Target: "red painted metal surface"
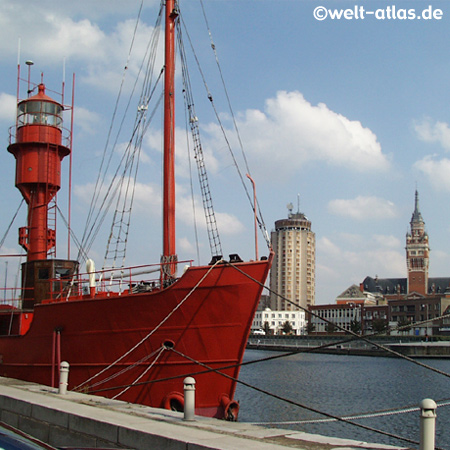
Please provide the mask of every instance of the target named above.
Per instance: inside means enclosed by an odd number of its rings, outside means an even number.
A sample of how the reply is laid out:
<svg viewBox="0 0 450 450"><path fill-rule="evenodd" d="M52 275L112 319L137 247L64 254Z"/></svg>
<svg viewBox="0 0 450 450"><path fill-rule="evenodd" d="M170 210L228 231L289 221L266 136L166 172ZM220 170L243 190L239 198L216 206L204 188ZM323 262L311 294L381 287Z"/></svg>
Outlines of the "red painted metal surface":
<svg viewBox="0 0 450 450"><path fill-rule="evenodd" d="M174 275L175 271L176 250L175 243L175 131L175 87L174 83L175 63L175 21L177 17L177 13L174 9L174 0L166 0L165 25L165 75L164 102L164 178L163 183L164 187L163 202L163 261L167 262L164 272L163 278L167 279Z"/></svg>
<svg viewBox="0 0 450 450"><path fill-rule="evenodd" d="M183 396L183 378L188 375L196 377L196 414L224 418L226 405L224 398L233 399L236 382L214 372L205 372L206 368L191 360L198 361L233 377L238 376L251 324L270 265L270 260L234 264L237 269L229 265L219 265L213 268L192 294L188 295L210 269L210 266L189 268L181 278L168 288L147 293L54 302L35 306L33 323L26 335L0 337L0 372L4 376L26 380L48 385L52 384L55 357L55 330L59 330L60 358L70 362L69 390L82 384L122 356L152 332L146 340L127 356L82 387L82 391L110 397L120 394L125 388L114 388L137 382L137 386L125 390L117 399L163 408L169 395L176 393ZM165 346L173 345L174 350L163 350L159 359L145 359ZM180 352L193 360L179 355L174 351Z"/></svg>
<svg viewBox="0 0 450 450"><path fill-rule="evenodd" d="M54 230L48 228L48 204L55 196L61 185L61 160L70 153L70 149L62 145L62 105L56 102L45 94L45 85L39 84L38 94L18 103L17 129L15 142L9 145L8 151L16 157L16 186L20 191L28 205L28 222L27 227L21 229L19 243L27 252L27 261L42 260L47 258L47 253L55 244Z"/></svg>

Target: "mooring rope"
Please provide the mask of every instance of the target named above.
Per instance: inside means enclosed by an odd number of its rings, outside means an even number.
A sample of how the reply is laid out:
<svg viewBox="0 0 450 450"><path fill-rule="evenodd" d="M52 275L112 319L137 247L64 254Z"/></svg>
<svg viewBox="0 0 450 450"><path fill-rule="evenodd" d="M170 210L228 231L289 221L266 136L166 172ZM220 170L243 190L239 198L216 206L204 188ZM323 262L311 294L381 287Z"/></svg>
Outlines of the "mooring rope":
<svg viewBox="0 0 450 450"><path fill-rule="evenodd" d="M96 374L92 376L87 380L75 387L74 390L78 390L103 373L113 367L130 354L137 348L141 345L148 339L180 308L206 278L211 272L218 264L223 264L224 260L219 260L214 263L190 291L186 295L167 315L158 325L145 336L136 344L121 356L112 363L100 371Z"/></svg>
<svg viewBox="0 0 450 450"><path fill-rule="evenodd" d="M149 355L147 355L134 363L117 372L113 374L108 377L94 383L89 386L91 393L92 391L91 389L114 379L132 369L141 364L149 359L150 359L157 353L162 349L160 348L159 348L153 352ZM120 386L117 388L123 388L128 386Z"/></svg>
<svg viewBox="0 0 450 450"><path fill-rule="evenodd" d="M165 348L164 346L161 346L156 357L152 362L151 364L147 366L143 372L135 379L135 381L125 388L118 394L112 397L112 399L116 399L122 395L142 379L143 376L151 370L159 359L163 352L164 352Z"/></svg>
<svg viewBox="0 0 450 450"><path fill-rule="evenodd" d="M441 370L416 360L398 352L390 348L371 340L366 336L357 334L351 330L348 330L341 326L299 305L295 303L273 290L243 271L235 265L227 262L227 264L267 290L287 302L295 306L313 316L327 323L333 324L335 327L344 332L351 335L354 339L358 339L389 353L424 368L444 376L450 378L450 374ZM440 318L450 317L450 313L442 316ZM369 336L370 337L377 336L377 333ZM398 327L398 329L405 328L403 327ZM405 326L409 327L410 325Z"/></svg>
<svg viewBox="0 0 450 450"><path fill-rule="evenodd" d="M329 419L345 423L370 431L417 445L420 443L416 441L388 432L354 422L346 418L337 416L300 403L273 393L250 384L224 373L190 357L175 349L171 348L170 350L183 357L207 369L249 388L274 398L309 411L325 416ZM437 447L435 449L444 450Z"/></svg>

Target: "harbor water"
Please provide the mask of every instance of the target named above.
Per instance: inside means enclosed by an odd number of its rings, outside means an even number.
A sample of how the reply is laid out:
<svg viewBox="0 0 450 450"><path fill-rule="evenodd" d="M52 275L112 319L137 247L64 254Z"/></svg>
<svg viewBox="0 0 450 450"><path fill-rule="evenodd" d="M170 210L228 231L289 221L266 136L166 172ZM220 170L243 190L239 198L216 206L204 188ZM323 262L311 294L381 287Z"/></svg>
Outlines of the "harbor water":
<svg viewBox="0 0 450 450"><path fill-rule="evenodd" d="M436 447L450 450L450 406L449 377L431 371L405 360L393 358L301 353L289 357L242 366L240 380L283 398L339 417L379 411L400 409L404 407L417 407L422 399L431 398L438 403L436 427ZM410 443L338 421L322 421L325 417L239 384L235 396L241 403L239 421L266 424L272 426L318 434L405 447L419 447ZM407 413L383 415L371 418L351 419L354 422L419 442L419 410ZM446 373L450 373L450 360L446 359L419 360ZM265 358L279 353L256 350L246 350L244 362ZM438 406L440 401L449 405Z"/></svg>

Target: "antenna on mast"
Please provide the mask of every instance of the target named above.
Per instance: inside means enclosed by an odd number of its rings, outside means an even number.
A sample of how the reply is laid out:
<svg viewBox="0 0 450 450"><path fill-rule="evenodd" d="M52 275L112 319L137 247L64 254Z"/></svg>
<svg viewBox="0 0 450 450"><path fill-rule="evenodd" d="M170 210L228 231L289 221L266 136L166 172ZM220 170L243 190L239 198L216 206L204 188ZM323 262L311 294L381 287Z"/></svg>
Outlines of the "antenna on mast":
<svg viewBox="0 0 450 450"><path fill-rule="evenodd" d="M65 65L66 59L64 56L63 61L63 65L62 82L62 91L61 95L62 99L62 103L64 106L65 90L65 75L66 69Z"/></svg>

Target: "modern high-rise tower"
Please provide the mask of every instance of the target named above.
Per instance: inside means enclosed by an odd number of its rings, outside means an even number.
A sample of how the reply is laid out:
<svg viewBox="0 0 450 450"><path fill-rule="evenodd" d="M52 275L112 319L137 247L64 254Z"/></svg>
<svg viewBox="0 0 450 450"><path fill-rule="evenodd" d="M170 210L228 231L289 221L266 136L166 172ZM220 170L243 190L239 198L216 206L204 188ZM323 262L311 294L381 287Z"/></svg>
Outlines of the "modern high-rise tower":
<svg viewBox="0 0 450 450"><path fill-rule="evenodd" d="M429 252L430 252L428 239L428 235L425 229L425 223L419 210L419 204L418 193L416 189L415 196L415 208L410 223L411 230L406 234L406 253L407 271L408 275L407 280L407 293L416 292L423 295L428 293Z"/></svg>
<svg viewBox="0 0 450 450"><path fill-rule="evenodd" d="M296 305L306 308L315 304L315 233L311 231L311 223L305 215L298 210L296 214L292 212L293 207L290 203L288 207L289 213L287 219L280 219L275 222L275 230L271 234L271 241L275 256L270 276L270 289L283 297L271 293L270 298L271 308L275 310L297 310ZM285 301L284 297L290 301Z"/></svg>

